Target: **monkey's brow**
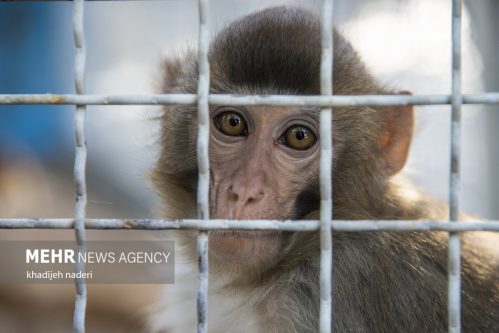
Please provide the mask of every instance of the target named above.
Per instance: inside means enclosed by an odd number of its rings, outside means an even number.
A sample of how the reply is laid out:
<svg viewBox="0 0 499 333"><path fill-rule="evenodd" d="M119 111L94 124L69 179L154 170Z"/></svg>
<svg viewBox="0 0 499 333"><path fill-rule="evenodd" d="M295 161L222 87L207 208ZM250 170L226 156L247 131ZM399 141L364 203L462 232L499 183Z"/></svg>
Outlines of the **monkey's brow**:
<svg viewBox="0 0 499 333"><path fill-rule="evenodd" d="M301 109L303 112L311 114L314 117L318 119L320 116L321 109L320 107L312 106L304 106L306 107L302 107Z"/></svg>
<svg viewBox="0 0 499 333"><path fill-rule="evenodd" d="M309 106L304 106L306 107L302 107L301 110L302 111L309 114L314 118L318 120L320 119L320 114L322 109L321 107ZM342 119L334 118L333 116L333 122L336 123L340 123L348 120L346 119Z"/></svg>

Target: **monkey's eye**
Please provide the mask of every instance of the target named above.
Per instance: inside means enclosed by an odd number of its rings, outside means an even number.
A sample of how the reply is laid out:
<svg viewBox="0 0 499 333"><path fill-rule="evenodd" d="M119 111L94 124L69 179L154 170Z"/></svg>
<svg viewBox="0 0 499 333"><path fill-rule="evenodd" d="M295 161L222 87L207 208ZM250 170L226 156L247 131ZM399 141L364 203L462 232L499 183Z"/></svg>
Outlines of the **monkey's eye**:
<svg viewBox="0 0 499 333"><path fill-rule="evenodd" d="M291 127L287 129L282 138L285 144L289 147L296 150L306 150L312 147L316 141L316 137L314 133L308 128L300 125L296 125Z"/></svg>
<svg viewBox="0 0 499 333"><path fill-rule="evenodd" d="M217 128L223 133L230 136L243 136L247 135L247 126L246 122L243 117L239 114L231 111L227 111L219 114L220 115L215 116L214 121Z"/></svg>

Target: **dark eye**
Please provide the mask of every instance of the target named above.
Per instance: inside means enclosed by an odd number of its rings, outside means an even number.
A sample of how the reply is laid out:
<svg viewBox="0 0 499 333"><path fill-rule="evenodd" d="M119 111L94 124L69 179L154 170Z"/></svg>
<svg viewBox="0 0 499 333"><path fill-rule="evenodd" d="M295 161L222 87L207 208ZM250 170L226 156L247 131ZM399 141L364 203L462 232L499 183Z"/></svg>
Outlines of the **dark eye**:
<svg viewBox="0 0 499 333"><path fill-rule="evenodd" d="M218 114L214 119L214 121L217 128L223 133L230 136L245 136L247 133L247 126L246 122L242 116L238 113L229 111Z"/></svg>
<svg viewBox="0 0 499 333"><path fill-rule="evenodd" d="M284 144L293 149L300 150L304 150L308 149L313 146L316 141L316 137L314 133L308 128L303 126L297 125L298 126L293 126L287 129L283 136Z"/></svg>

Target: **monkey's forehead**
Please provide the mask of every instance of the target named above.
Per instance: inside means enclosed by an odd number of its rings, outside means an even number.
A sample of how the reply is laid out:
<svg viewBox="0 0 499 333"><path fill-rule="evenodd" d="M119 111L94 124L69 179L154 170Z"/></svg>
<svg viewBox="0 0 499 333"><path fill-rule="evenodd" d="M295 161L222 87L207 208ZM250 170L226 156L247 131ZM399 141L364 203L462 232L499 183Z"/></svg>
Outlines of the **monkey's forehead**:
<svg viewBox="0 0 499 333"><path fill-rule="evenodd" d="M311 95L320 93L321 33L321 25L319 17L310 11L293 7L274 7L258 12L235 21L219 33L210 46L209 57L212 70L212 90L220 92L231 92L238 87L251 94L300 94ZM380 93L378 85L369 73L350 43L336 31L334 31L334 83L336 93L354 94Z"/></svg>
<svg viewBox="0 0 499 333"><path fill-rule="evenodd" d="M233 84L253 91L260 90L280 92L313 93L319 91L320 49L320 20L312 13L301 9L289 7L276 7L261 11L245 17L233 23L219 33L210 47L209 57L212 65L224 79Z"/></svg>

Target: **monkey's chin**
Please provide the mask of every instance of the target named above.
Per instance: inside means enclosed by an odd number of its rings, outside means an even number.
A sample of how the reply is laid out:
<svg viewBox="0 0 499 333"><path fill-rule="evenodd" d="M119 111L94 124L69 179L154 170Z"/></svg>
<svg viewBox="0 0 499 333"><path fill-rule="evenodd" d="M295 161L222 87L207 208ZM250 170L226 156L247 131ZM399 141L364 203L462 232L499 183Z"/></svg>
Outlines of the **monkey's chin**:
<svg viewBox="0 0 499 333"><path fill-rule="evenodd" d="M261 271L274 264L278 257L283 244L283 236L281 231L222 231L218 230L210 233L210 253L222 269L225 267L235 267L239 272L242 266L248 269Z"/></svg>

